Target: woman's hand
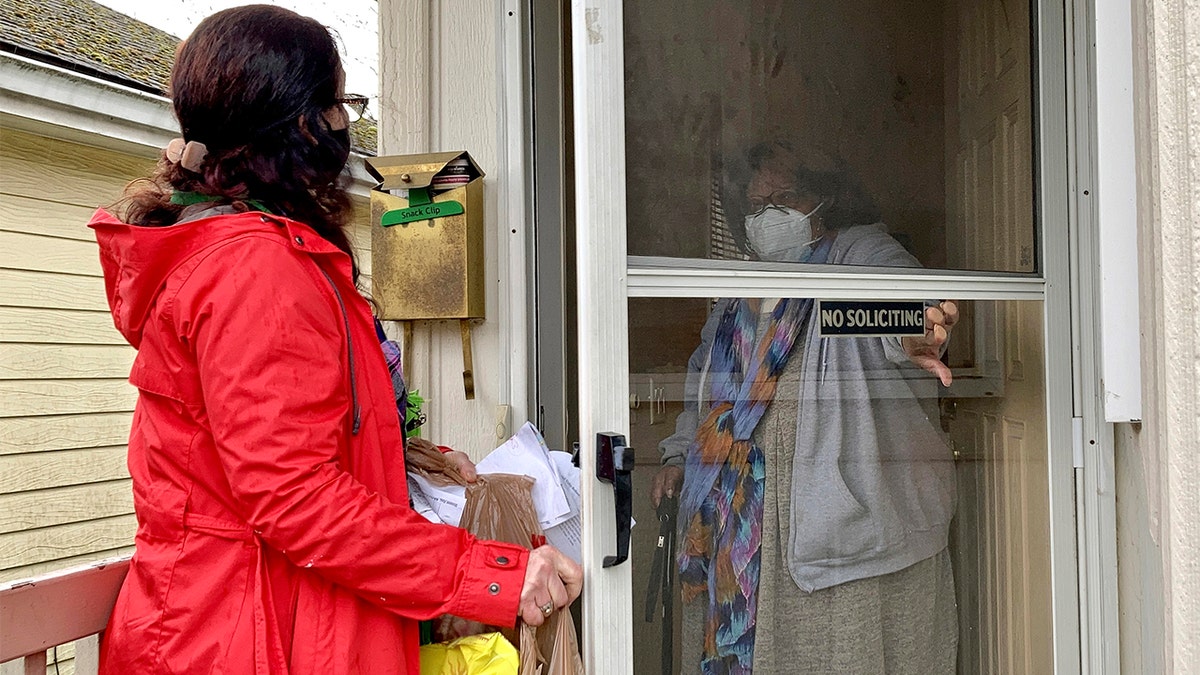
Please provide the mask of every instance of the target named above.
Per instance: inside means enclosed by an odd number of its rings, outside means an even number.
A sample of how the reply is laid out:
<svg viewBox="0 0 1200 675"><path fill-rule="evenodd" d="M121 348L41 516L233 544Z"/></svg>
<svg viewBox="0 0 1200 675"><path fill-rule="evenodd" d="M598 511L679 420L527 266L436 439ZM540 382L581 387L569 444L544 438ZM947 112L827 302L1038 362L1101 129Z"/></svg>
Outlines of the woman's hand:
<svg viewBox="0 0 1200 675"><path fill-rule="evenodd" d="M567 556L551 546L545 545L532 550L529 556L524 583L520 598L520 617L527 625L540 626L554 610L569 606L579 595L582 589L583 575L582 568Z"/></svg>
<svg viewBox="0 0 1200 675"><path fill-rule="evenodd" d="M942 346L948 339L951 331L959 316L956 302L947 300L942 302L936 307L927 307L925 311L926 326L924 337L905 337L901 340L903 347L909 358L914 364L936 375L944 386L949 386L952 381L952 372L940 359Z"/></svg>
<svg viewBox="0 0 1200 675"><path fill-rule="evenodd" d="M469 483L476 483L478 476L475 465L468 455L463 452L454 450L448 450L444 455L449 464L458 470L464 479Z"/></svg>
<svg viewBox="0 0 1200 675"><path fill-rule="evenodd" d="M684 473L682 467L673 465L664 465L654 477L651 496L652 503L657 509L663 497L674 497L678 492L682 483Z"/></svg>

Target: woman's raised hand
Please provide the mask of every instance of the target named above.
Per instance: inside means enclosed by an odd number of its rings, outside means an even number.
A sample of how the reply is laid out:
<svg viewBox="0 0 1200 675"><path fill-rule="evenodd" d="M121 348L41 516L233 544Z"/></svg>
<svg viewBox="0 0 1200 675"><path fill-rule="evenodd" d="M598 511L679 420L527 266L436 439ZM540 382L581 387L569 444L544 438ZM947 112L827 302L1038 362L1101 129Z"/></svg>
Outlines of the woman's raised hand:
<svg viewBox="0 0 1200 675"><path fill-rule="evenodd" d="M530 553L519 607L520 617L527 625L536 626L541 625L554 610L567 607L578 597L582 589L583 572L580 566L564 554L551 546L545 545L534 549Z"/></svg>
<svg viewBox="0 0 1200 675"><path fill-rule="evenodd" d="M652 504L657 508L664 497L673 497L677 495L683 482L684 471L682 467L673 465L664 465L654 477L651 495Z"/></svg>
<svg viewBox="0 0 1200 675"><path fill-rule="evenodd" d="M902 337L902 344L910 360L916 365L936 375L944 386L949 386L953 380L950 368L940 361L942 345L948 340L951 331L959 316L956 302L947 300L934 307L927 307L925 311L925 334L921 337Z"/></svg>

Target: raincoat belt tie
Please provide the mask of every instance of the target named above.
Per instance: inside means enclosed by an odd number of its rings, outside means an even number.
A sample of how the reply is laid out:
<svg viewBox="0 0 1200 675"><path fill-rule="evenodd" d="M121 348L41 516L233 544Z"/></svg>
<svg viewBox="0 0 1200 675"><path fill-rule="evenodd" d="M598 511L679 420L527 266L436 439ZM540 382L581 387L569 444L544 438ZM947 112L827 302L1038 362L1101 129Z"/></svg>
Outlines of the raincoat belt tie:
<svg viewBox="0 0 1200 675"><path fill-rule="evenodd" d="M184 514L184 527L185 531L238 540L255 544L256 565L254 586L255 664L256 674L286 673L288 669L278 631L274 627L279 626L275 616L263 540L248 525L224 520L195 513L189 512Z"/></svg>
<svg viewBox="0 0 1200 675"><path fill-rule="evenodd" d="M265 546L260 536L247 524L186 511L182 519L182 533L175 532L176 536L204 535L254 544L255 551L255 570L253 584L253 617L255 629L255 675L276 675L288 672L287 661L277 629L278 623L270 590L270 580L266 563ZM179 521L172 522L170 517L151 517L148 530L161 532L179 528Z"/></svg>

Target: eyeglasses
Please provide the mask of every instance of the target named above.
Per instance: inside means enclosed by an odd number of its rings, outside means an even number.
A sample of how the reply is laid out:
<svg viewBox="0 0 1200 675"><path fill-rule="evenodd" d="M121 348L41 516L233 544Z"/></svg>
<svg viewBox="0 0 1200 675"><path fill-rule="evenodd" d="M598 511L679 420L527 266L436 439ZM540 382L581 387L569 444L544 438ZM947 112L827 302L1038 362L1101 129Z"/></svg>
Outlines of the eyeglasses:
<svg viewBox="0 0 1200 675"><path fill-rule="evenodd" d="M363 118L370 98L365 96L351 95L336 99L337 103L341 104L347 115L349 124L355 123Z"/></svg>
<svg viewBox="0 0 1200 675"><path fill-rule="evenodd" d="M757 215L772 207L779 207L797 203L800 197L799 193L793 189L781 189L773 192L765 198L759 197L749 197L750 216Z"/></svg>

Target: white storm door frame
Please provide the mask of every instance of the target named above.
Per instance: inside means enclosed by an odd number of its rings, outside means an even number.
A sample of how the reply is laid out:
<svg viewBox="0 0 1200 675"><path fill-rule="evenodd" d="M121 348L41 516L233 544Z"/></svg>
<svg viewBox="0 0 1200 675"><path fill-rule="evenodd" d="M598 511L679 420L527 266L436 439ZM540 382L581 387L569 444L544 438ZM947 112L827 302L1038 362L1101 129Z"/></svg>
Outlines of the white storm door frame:
<svg viewBox="0 0 1200 675"><path fill-rule="evenodd" d="M582 470L583 554L585 569L583 655L588 672L615 675L633 673L633 630L631 566L627 563L605 570L600 561L616 547L612 488L595 480L595 442L597 432L629 433L628 297L777 296L780 289L803 289L829 299L875 297L923 297L922 291L952 283L961 299L1042 300L1044 309L1051 527L1053 606L1055 638L1054 672L1080 673L1082 648L1103 636L1081 634L1072 443L1072 349L1071 300L1068 155L1068 73L1064 44L1067 29L1062 4L1040 3L1036 10L1038 49L1034 79L1037 90L1037 201L1043 274L1037 276L971 273L870 271L835 276L762 268L742 271L700 262L626 257L625 127L622 0L571 0L571 17L579 374L579 431Z"/></svg>
<svg viewBox="0 0 1200 675"><path fill-rule="evenodd" d="M616 553L613 489L595 479L595 441L597 432L629 433L628 384L628 330L626 276L626 235L625 130L622 5L621 0L571 0L571 19L574 93L573 97L577 245L576 250L578 306L579 424L582 516L585 524L582 545L585 573L582 644L584 663L589 673L617 675L633 671L631 566L629 562L605 570L600 564L604 556Z"/></svg>

